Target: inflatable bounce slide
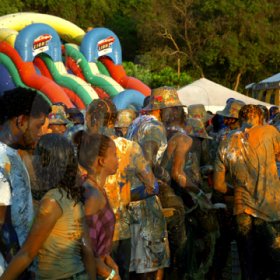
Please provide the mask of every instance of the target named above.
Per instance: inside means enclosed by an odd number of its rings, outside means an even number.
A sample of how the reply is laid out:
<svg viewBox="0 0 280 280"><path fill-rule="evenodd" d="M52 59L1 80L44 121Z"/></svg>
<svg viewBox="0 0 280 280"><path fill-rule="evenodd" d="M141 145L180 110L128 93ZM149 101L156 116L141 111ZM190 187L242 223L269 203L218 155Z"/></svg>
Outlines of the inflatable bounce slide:
<svg viewBox="0 0 280 280"><path fill-rule="evenodd" d="M2 91L18 86L30 87L39 91L52 103L62 102L68 107L77 107L83 110L93 99L111 97L119 110L132 106L140 110L145 96L150 95L150 89L142 82L132 77L128 78L122 65L122 52L118 37L111 30L104 28L95 28L86 33L80 28L68 21L54 16L34 13L19 13L0 17L0 85ZM66 42L63 46L62 42Z"/></svg>

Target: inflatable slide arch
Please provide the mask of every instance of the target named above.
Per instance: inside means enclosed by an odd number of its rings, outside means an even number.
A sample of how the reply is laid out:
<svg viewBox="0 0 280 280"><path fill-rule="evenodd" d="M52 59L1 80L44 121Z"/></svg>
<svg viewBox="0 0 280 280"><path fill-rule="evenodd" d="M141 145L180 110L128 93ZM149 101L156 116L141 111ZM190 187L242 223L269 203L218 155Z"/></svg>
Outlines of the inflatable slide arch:
<svg viewBox="0 0 280 280"><path fill-rule="evenodd" d="M36 72L35 68L32 62L25 62L18 53L15 49L5 42L0 42L0 54L4 54L5 56L9 58L9 62L10 66L6 69L14 69L14 67L18 71L10 72L11 76L15 76L14 80L17 86L22 86L21 82L26 86L37 90L45 94L49 100L53 103L62 102L69 108L74 107L73 104L65 93L56 83L49 79L40 75ZM14 73L18 73L18 75L14 75ZM13 68L12 63L14 66Z"/></svg>
<svg viewBox="0 0 280 280"><path fill-rule="evenodd" d="M32 61L36 55L41 55L42 60L43 59L54 79L58 84L64 87L68 88L77 94L81 98L85 105L87 105L94 99L98 98L98 96L94 90L84 81L74 75L68 74L68 73L62 61L61 46L60 38L55 30L50 26L45 24L35 23L24 28L18 35L15 43L15 47L21 55L25 61ZM47 42L41 42L37 39L42 37L41 36L49 38Z"/></svg>
<svg viewBox="0 0 280 280"><path fill-rule="evenodd" d="M90 85L80 79L87 80L86 76L89 72L85 73L81 66L81 57L85 55L79 48L79 44L89 50L90 46L86 46L87 42L95 44L99 52L97 57L93 52L88 54L96 59L90 67L91 73L108 82L109 94L118 108L123 108L132 105L138 108L142 103L143 97L150 94L150 89L140 81L131 77L127 77L123 68L120 44L116 34L114 39L118 51L111 56L109 50L112 45L107 39L113 32L105 28L96 28L85 34L85 32L74 24L68 21L55 16L35 13L19 13L0 17L0 51L15 67L7 67L0 57L0 63L2 68L13 77L10 82L16 85L23 85L43 91L51 102L64 102L69 108L74 106L81 107L87 105L93 99L99 97L96 93L105 97L107 96L103 89L97 86L95 81ZM24 37L21 32L26 29L30 31L28 45L31 46L31 42L48 33L44 32L39 36L35 36L30 26L37 25L33 22L51 27L60 37L53 36L57 39L55 48L51 53L45 50L35 53L37 49L33 50L32 63L30 53L28 58L28 53L21 44L19 38ZM80 70L76 77L68 73L62 61L61 54L61 47L60 38L69 43L67 47L68 54L71 52L76 53L69 58L73 66L76 62L76 69ZM78 85L75 89L69 82L69 74L71 77L71 81L76 81ZM82 91L88 92L89 97L81 94ZM43 38L44 43L48 45L48 38ZM126 81L131 81L132 86L126 87L130 84ZM116 76L122 77L116 82ZM29 73L32 78L28 78Z"/></svg>
<svg viewBox="0 0 280 280"><path fill-rule="evenodd" d="M115 33L110 30L106 28L95 28L85 34L81 44L80 49L82 53L85 57L89 63L94 62L101 61L106 67L113 79L115 80L126 89L133 89L138 91L145 95L145 96L150 95L151 91L149 87L139 80L133 77L128 77L122 65L122 52L120 42L118 38Z"/></svg>
<svg viewBox="0 0 280 280"><path fill-rule="evenodd" d="M114 97L125 89L113 79L111 77L101 74L95 62L88 62L84 56L79 50L78 46L71 44L65 44L66 62L71 58L76 62L80 69L86 81L95 86L102 88L110 97ZM69 68L76 74L78 71L72 65L72 68L68 61Z"/></svg>

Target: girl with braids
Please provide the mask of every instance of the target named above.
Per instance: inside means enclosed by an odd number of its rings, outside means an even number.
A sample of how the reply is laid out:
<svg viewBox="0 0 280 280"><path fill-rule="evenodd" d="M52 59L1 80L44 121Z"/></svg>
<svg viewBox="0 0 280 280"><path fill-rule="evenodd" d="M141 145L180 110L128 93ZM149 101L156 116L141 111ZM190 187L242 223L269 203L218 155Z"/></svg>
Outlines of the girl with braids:
<svg viewBox="0 0 280 280"><path fill-rule="evenodd" d="M107 136L98 134L89 134L85 132L79 132L74 137L74 141L78 147L79 163L87 172L87 178L83 185L84 189L85 207L85 212L86 220L90 230L90 235L92 246L96 259L97 271L98 279L111 279L116 280L120 279L118 271L118 267L111 257L110 255L112 248L113 237L115 225L115 216L108 199L104 187L107 176L115 174L118 167L118 159L116 153L116 147L114 141Z"/></svg>
<svg viewBox="0 0 280 280"><path fill-rule="evenodd" d="M18 275L32 262L34 258L38 255L38 268L36 278L41 279L75 279L79 280L92 279L96 279L95 266L95 262L90 245L90 241L84 218L83 207L81 201L81 189L76 187L76 177L78 164L75 155L73 146L64 136L57 134L48 134L41 137L36 147L34 154L34 169L37 183L40 190L41 202L34 222L26 241L18 253L12 260L5 272L0 279L17 279Z"/></svg>

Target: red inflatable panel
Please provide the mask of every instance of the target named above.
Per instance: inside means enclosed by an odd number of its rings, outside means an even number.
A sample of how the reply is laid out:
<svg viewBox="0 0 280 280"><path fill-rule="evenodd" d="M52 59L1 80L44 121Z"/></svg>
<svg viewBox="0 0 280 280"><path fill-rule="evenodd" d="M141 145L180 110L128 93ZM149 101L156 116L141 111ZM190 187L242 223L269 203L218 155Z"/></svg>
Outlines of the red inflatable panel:
<svg viewBox="0 0 280 280"><path fill-rule="evenodd" d="M67 58L66 56L66 67L72 71L73 73L73 74L82 79L85 80L85 78L80 67L78 66L76 62L73 58L68 56Z"/></svg>
<svg viewBox="0 0 280 280"><path fill-rule="evenodd" d="M122 65L117 65L109 58L105 56L99 58L100 61L105 65L113 79L115 80L122 86L126 89L133 89L138 91L142 93L143 95L148 96L151 94L151 89L145 84L141 81L133 77L131 77L127 76L125 70Z"/></svg>

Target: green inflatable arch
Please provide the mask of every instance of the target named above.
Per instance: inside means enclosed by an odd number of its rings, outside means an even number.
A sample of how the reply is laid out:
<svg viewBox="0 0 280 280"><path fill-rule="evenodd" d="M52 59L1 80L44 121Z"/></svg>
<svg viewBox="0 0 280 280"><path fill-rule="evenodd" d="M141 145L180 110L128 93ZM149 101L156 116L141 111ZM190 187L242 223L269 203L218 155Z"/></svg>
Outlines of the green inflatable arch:
<svg viewBox="0 0 280 280"><path fill-rule="evenodd" d="M110 82L106 80L106 78L111 79L112 79L110 76L105 78L93 74L91 70L88 62L82 53L78 50L69 44L65 44L66 55L72 57L75 61L79 61L79 65L82 70L82 71L87 82L88 82L92 85L102 88L105 92L109 94L110 97L113 97L119 94L119 91L113 87L115 86L110 83ZM105 68L104 64L103 67ZM99 67L101 67L100 64Z"/></svg>
<svg viewBox="0 0 280 280"><path fill-rule="evenodd" d="M39 54L39 56L45 63L56 83L64 87L68 88L77 94L86 105L90 104L91 103L93 99L92 98L86 90L76 81L70 77L65 76L59 73L59 72L55 64L51 58L47 55L43 54Z"/></svg>

